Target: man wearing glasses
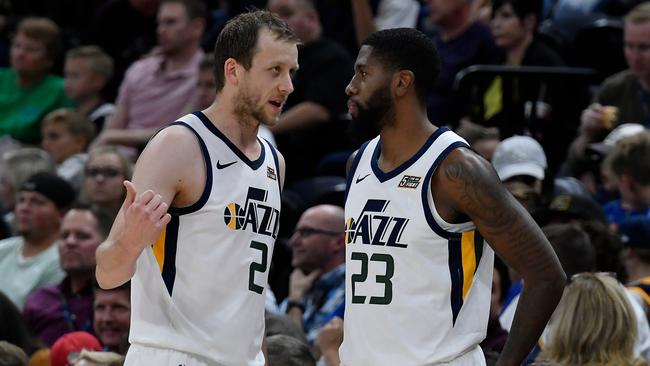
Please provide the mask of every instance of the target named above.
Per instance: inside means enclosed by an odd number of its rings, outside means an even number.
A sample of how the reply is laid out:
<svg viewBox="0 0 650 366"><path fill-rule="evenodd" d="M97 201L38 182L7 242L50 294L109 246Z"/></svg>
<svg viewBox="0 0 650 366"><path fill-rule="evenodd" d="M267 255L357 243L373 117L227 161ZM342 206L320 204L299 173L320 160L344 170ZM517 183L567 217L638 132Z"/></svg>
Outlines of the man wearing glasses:
<svg viewBox="0 0 650 366"><path fill-rule="evenodd" d="M293 250L292 265L294 269L290 277L289 290L289 295L281 305L281 309L286 311L288 315L302 327L308 341L313 344L319 330L329 320L329 315L333 312L344 302L345 286L345 277L344 212L341 207L330 205L317 205L305 211L300 218L290 241Z"/></svg>

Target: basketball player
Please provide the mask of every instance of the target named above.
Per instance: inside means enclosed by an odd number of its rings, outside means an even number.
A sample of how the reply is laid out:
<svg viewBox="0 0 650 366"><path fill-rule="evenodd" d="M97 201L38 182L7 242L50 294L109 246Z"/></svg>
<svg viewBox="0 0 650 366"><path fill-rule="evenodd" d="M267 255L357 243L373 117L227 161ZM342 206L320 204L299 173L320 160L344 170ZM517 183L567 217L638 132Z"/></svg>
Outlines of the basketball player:
<svg viewBox="0 0 650 366"><path fill-rule="evenodd" d="M259 125L273 125L277 120L287 97L293 90L291 75L297 68L297 40L284 22L264 10L239 15L231 20L217 38L215 53L218 96L213 104L203 111L187 115L155 136L144 150L135 167L133 183L125 181L128 194L106 242L102 244L97 253L97 278L101 288L117 287L132 277L132 319L130 333L130 346L125 365L189 365L260 366L266 364L261 349L264 327L264 304L269 265L278 228L281 189L284 172L284 160L268 142L256 137Z"/></svg>
<svg viewBox="0 0 650 366"><path fill-rule="evenodd" d="M490 164L470 149L465 141L446 128L436 128L426 117L425 98L438 73L440 62L436 49L426 36L414 29L391 29L374 33L364 41L355 63L355 74L347 87L349 112L358 123L373 124L379 129L379 136L363 145L351 161L345 207L346 223L346 302L343 343L340 349L341 364L347 366L441 365L470 366L485 365L485 359L478 345L485 336L488 323L494 250L524 278L525 285L513 329L497 365L519 365L535 343L562 294L565 277L552 249L539 228L529 215L503 187Z"/></svg>

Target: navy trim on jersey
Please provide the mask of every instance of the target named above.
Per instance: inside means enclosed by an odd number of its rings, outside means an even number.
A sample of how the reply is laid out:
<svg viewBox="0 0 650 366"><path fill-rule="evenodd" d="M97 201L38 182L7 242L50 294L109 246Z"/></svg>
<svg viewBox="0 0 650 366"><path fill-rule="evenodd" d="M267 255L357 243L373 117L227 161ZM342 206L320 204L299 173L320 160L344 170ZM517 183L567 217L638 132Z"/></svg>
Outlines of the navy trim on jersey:
<svg viewBox="0 0 650 366"><path fill-rule="evenodd" d="M429 148L440 135L448 130L448 128L439 128L431 135L420 149L416 153L416 154L396 168L389 172L384 172L379 168L378 161L381 151L381 140L376 144L371 160L371 166L374 173L378 180L383 183L397 176L403 172L418 160Z"/></svg>
<svg viewBox="0 0 650 366"><path fill-rule="evenodd" d="M179 216L195 212L202 208L208 200L210 195L213 182L212 165L210 157L205 143L198 133L191 126L184 122L178 121L171 125L180 125L185 127L194 133L199 143L206 166L206 183L202 194L198 201L187 207L170 207L168 211L170 214Z"/></svg>
<svg viewBox="0 0 650 366"><path fill-rule="evenodd" d="M175 262L177 249L177 245L179 225L179 216L175 215L172 215L171 220L166 228L164 251L164 257L161 275L170 296L172 295L173 288L176 274L176 266Z"/></svg>
<svg viewBox="0 0 650 366"><path fill-rule="evenodd" d="M347 183L344 198L344 205L347 200L347 197L353 181L353 178L355 174L361 158L366 148L370 141L365 141L357 151L355 156L350 167L350 171L348 173L347 179Z"/></svg>
<svg viewBox="0 0 650 366"><path fill-rule="evenodd" d="M432 176L442 160L453 150L459 147L468 147L468 145L461 141L456 141L444 149L436 159L427 173L424 180L421 191L423 205L425 217L432 230L442 237L448 239L454 234L443 229L436 221L434 217L428 201L428 194L430 190Z"/></svg>
<svg viewBox="0 0 650 366"><path fill-rule="evenodd" d="M202 112L199 111L192 113L196 116L201 120L207 129L220 139L247 165L253 170L257 170L263 163L265 159L265 150L262 142L257 138L258 143L260 144L261 150L260 156L256 160L252 161L233 143L205 116Z"/></svg>
<svg viewBox="0 0 650 366"><path fill-rule="evenodd" d="M281 196L282 191L281 176L281 172L279 164L279 159L277 153L275 149L269 141L263 138L262 138L267 144L272 154L274 160L277 173L276 175L279 191Z"/></svg>
<svg viewBox="0 0 650 366"><path fill-rule="evenodd" d="M463 289L464 283L462 259L462 247L461 243L462 237L460 233L449 238L448 243L448 249L449 257L448 261L451 284L450 302L452 313L452 325L454 325L463 304Z"/></svg>

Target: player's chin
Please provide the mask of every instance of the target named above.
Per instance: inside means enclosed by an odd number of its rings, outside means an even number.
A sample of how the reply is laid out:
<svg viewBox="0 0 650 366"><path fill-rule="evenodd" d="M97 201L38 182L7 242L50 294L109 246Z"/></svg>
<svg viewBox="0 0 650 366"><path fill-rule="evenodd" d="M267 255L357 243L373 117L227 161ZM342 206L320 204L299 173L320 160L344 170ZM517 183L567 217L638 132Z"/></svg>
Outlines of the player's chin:
<svg viewBox="0 0 650 366"><path fill-rule="evenodd" d="M273 115L267 116L262 121L261 119L260 124L269 128L274 126L278 124L279 122L280 114L278 113L277 115Z"/></svg>

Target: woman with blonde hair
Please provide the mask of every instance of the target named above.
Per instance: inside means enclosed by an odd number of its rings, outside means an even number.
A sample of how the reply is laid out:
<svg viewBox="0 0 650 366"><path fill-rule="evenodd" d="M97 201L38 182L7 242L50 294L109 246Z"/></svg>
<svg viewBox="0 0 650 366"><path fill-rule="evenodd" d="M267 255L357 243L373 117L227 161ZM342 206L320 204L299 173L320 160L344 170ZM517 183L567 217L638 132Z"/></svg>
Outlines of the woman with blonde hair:
<svg viewBox="0 0 650 366"><path fill-rule="evenodd" d="M624 288L613 276L603 273L581 273L572 277L571 282L566 288L562 299L552 318L549 329L549 341L540 353L536 365L558 364L565 366L645 366L649 365L644 359L634 357L634 348L637 326L632 306L629 301Z"/></svg>

